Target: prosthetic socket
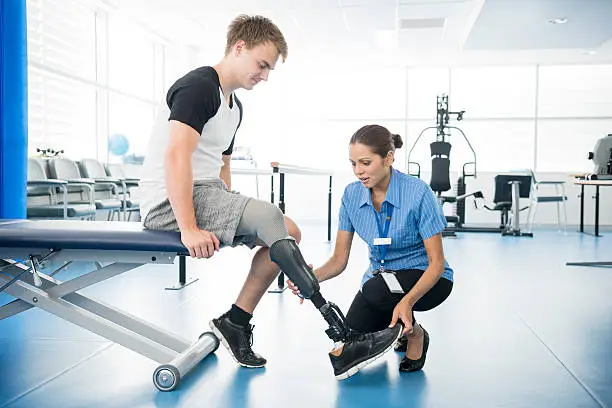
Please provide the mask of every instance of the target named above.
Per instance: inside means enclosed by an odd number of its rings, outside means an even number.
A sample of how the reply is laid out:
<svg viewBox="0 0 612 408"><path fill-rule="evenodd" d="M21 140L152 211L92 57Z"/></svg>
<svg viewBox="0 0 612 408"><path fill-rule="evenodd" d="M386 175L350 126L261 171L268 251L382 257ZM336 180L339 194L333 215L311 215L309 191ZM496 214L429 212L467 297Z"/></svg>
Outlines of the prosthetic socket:
<svg viewBox="0 0 612 408"><path fill-rule="evenodd" d="M311 300L320 312L330 327L325 331L329 338L336 342L346 342L349 338L351 334L351 330L349 329L344 316L338 306L331 302L325 300L319 291L320 288L317 279L304 260L295 240L288 238L274 242L270 248L270 254L271 260L277 264L283 272L298 288L304 298Z"/></svg>

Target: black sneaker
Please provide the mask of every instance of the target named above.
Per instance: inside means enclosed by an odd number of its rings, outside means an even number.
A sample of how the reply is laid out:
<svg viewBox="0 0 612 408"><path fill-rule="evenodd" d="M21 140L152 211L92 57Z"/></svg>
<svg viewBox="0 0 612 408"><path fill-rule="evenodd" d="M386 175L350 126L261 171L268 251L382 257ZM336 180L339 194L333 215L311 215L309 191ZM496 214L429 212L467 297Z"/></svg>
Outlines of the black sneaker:
<svg viewBox="0 0 612 408"><path fill-rule="evenodd" d="M355 374L361 369L391 349L403 330L402 324L396 324L393 328L389 328L376 332L356 335L353 339L345 343L342 352L339 356L329 355L336 379L341 380L345 379Z"/></svg>
<svg viewBox="0 0 612 408"><path fill-rule="evenodd" d="M266 359L253 352L251 347L253 338L252 332L254 327L253 325L243 326L238 325L230 321L229 317L229 313L225 313L218 318L211 320L209 324L215 335L220 339L222 343L237 363L245 367L252 368L257 368L262 367L267 363Z"/></svg>

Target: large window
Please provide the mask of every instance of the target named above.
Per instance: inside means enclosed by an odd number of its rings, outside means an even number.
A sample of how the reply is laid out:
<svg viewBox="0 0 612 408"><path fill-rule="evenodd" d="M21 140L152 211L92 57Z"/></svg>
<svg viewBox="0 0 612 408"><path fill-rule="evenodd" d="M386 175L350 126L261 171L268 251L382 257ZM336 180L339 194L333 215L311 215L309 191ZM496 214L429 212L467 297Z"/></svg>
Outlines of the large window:
<svg viewBox="0 0 612 408"><path fill-rule="evenodd" d="M612 65L593 65L591 66L562 66L540 67L539 75L538 115L540 119L538 123L537 156L538 170L545 171L576 172L593 172L593 162L587 159L588 152L592 150L596 140L612 132Z"/></svg>
<svg viewBox="0 0 612 408"><path fill-rule="evenodd" d="M95 13L91 8L72 0L27 0L27 9L28 61L30 65L44 66L49 70L57 70L68 75L72 75L85 80L94 81L96 77Z"/></svg>
<svg viewBox="0 0 612 408"><path fill-rule="evenodd" d="M162 44L158 37L132 20L127 20L121 12L98 9L95 1L59 0L29 0L27 4L28 22L29 153L36 154L36 148L45 149L64 150L66 156L74 160L91 157L104 161L142 161L156 109L164 95L164 47L170 55L176 54L174 45ZM186 71L186 67L181 68L182 61L172 61L176 70Z"/></svg>
<svg viewBox="0 0 612 408"><path fill-rule="evenodd" d="M410 119L426 119L433 120L435 126L436 110L436 99L438 95L448 94L450 89L450 79L449 78L450 72L448 68L409 68L406 73L407 77L407 111L406 116Z"/></svg>
<svg viewBox="0 0 612 408"><path fill-rule="evenodd" d="M94 83L96 75L95 54L95 12L86 6L70 0L29 0L27 4L28 20L28 49L29 153L34 155L36 148L45 149L64 150L67 156L79 158L83 155L96 155L96 100Z"/></svg>
<svg viewBox="0 0 612 408"><path fill-rule="evenodd" d="M531 120L502 119L498 120L475 120L467 119L461 124L461 128L466 135L475 151L478 171L502 172L534 167L535 121ZM459 164L472 160L473 156L466 142L459 137L455 137L453 144L453 151L451 155L451 161Z"/></svg>
<svg viewBox="0 0 612 408"><path fill-rule="evenodd" d="M540 120L538 127L538 137L537 154L538 170L550 172L564 172L568 174L577 173L586 173L594 171L594 163L588 159L588 152L592 151L597 140L612 132L612 118L607 119L556 119Z"/></svg>
<svg viewBox="0 0 612 408"><path fill-rule="evenodd" d="M112 92L109 98L109 109L108 113L109 121L109 143L108 156L106 161L110 163L120 163L124 162L133 163L141 163L147 150L147 144L153 123L156 110L153 105L136 99L123 96Z"/></svg>
<svg viewBox="0 0 612 408"><path fill-rule="evenodd" d="M452 111L466 110L466 118L481 118L485 119L502 118L506 119L513 118L535 118L536 67L465 67L463 68L453 68L451 72L451 85L450 102Z"/></svg>
<svg viewBox="0 0 612 408"><path fill-rule="evenodd" d="M545 118L612 117L612 65L593 65L591 66L560 66L540 67L539 72L539 116Z"/></svg>
<svg viewBox="0 0 612 408"><path fill-rule="evenodd" d="M118 16L112 15L108 22L108 81L110 87L124 93L150 100L154 100L155 79L155 44L150 37L147 37L146 32L134 26L134 23Z"/></svg>

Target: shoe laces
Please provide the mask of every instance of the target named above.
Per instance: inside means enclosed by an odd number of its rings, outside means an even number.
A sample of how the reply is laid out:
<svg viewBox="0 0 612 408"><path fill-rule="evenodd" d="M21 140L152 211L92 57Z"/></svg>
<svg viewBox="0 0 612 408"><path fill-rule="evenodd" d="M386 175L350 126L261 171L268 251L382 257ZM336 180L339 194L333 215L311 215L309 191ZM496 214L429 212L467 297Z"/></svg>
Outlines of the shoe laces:
<svg viewBox="0 0 612 408"><path fill-rule="evenodd" d="M248 324L250 325L245 326L244 331L247 335L249 339L249 346L252 346L253 344L253 330L255 326L256 325L252 325Z"/></svg>

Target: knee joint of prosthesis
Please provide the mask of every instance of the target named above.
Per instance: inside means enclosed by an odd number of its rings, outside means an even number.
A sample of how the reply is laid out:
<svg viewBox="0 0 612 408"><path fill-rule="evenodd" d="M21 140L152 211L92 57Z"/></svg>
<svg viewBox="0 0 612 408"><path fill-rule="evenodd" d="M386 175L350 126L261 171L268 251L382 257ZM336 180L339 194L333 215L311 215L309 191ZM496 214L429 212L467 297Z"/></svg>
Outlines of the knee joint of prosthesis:
<svg viewBox="0 0 612 408"><path fill-rule="evenodd" d="M283 272L299 289L303 297L312 301L330 326L326 331L327 335L335 342L346 342L350 335L350 330L347 325L345 317L337 306L331 302L327 302L319 292L320 287L316 277L310 268L305 262L296 242L291 237L274 242L270 247L270 259L280 267Z"/></svg>

